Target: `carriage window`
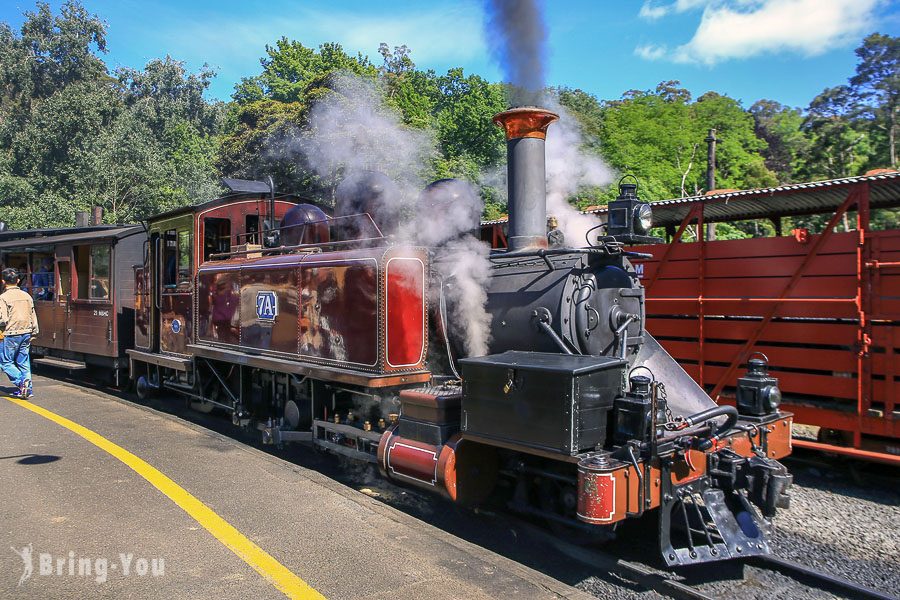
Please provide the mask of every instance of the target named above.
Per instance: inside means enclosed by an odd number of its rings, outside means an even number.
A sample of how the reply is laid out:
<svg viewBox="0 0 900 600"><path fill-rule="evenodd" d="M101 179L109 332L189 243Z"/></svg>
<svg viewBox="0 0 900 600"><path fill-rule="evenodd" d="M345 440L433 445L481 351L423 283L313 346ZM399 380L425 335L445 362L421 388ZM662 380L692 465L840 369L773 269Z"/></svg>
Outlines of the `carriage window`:
<svg viewBox="0 0 900 600"><path fill-rule="evenodd" d="M229 219L217 218L204 218L203 260L208 261L213 254L229 252L231 247L231 222Z"/></svg>
<svg viewBox="0 0 900 600"><path fill-rule="evenodd" d="M174 288L177 284L177 274L178 270L177 255L177 242L175 229L164 232L162 241L163 247L163 264L164 268L163 279L163 286L169 288Z"/></svg>
<svg viewBox="0 0 900 600"><path fill-rule="evenodd" d="M8 254L4 256L3 264L3 268L13 268L17 270L22 277L19 284L21 288L27 290L30 286L30 282L27 275L28 271L28 258L27 254L20 254Z"/></svg>
<svg viewBox="0 0 900 600"><path fill-rule="evenodd" d="M183 230L178 232L178 250L179 254L178 263L178 274L177 285L189 285L191 281L191 233L187 230Z"/></svg>
<svg viewBox="0 0 900 600"><path fill-rule="evenodd" d="M90 291L90 299L108 300L110 296L110 247L105 245L91 246L91 268Z"/></svg>
<svg viewBox="0 0 900 600"><path fill-rule="evenodd" d="M54 270L53 254L34 252L31 257L31 293L34 300L51 301L54 299L54 284L53 280Z"/></svg>
<svg viewBox="0 0 900 600"><path fill-rule="evenodd" d="M92 246L76 246L74 249L75 267L78 285L76 298L80 299L103 300L109 300L111 291L110 268L110 247L106 245L94 245Z"/></svg>
<svg viewBox="0 0 900 600"><path fill-rule="evenodd" d="M87 299L90 281L90 246L76 246L74 249L74 265L77 281L77 289L74 297L80 299Z"/></svg>
<svg viewBox="0 0 900 600"><path fill-rule="evenodd" d="M58 262L59 284L59 298L64 299L68 297L71 291L71 276L70 261L67 260Z"/></svg>

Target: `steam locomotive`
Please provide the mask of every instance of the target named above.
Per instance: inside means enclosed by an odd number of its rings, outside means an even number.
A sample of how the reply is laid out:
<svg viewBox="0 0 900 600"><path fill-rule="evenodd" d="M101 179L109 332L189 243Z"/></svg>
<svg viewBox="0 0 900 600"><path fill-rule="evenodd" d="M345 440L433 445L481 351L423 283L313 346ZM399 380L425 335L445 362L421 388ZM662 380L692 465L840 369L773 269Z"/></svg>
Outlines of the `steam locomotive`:
<svg viewBox="0 0 900 600"><path fill-rule="evenodd" d="M489 335L486 354L466 357L458 330L458 297L445 292L460 282L439 267L436 248L407 243L392 233L397 217L390 213L390 181L373 173L359 175L339 186L334 216L292 197L276 197L270 184L231 180L231 195L202 205L175 210L147 220L143 262L133 272L134 339L124 351L139 397L164 389L184 395L199 410L223 409L240 425L258 429L268 443L302 442L376 466L391 481L435 492L466 506L501 501L512 511L542 518L567 531L596 538L610 537L622 521L656 511L661 555L667 565L684 565L767 553L771 517L788 503L791 474L776 460L790 453L791 415L778 410L780 395L763 359L751 358L747 375L740 380L737 407L716 405L644 328L644 291L629 259L628 244L649 241L650 206L637 198L634 184L622 183L605 229L588 247L569 247L556 231L547 232L544 146L547 129L559 117L546 109L511 108L493 117L507 137L510 224L507 249L487 255L489 274L480 287ZM460 195L453 181L443 181L423 197L434 220L453 208Z"/></svg>

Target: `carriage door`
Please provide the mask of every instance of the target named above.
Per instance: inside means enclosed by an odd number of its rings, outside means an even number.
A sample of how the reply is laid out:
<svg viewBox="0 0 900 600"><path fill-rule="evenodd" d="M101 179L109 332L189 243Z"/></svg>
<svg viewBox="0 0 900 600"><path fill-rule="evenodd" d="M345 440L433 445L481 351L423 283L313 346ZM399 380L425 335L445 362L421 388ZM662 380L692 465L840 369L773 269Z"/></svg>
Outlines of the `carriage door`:
<svg viewBox="0 0 900 600"><path fill-rule="evenodd" d="M56 271L58 279L57 283L56 304L55 310L56 336L54 347L69 349L69 340L73 326L70 313L72 303L71 284L72 279L71 270L71 259L67 256L63 257L57 256L56 261Z"/></svg>
<svg viewBox="0 0 900 600"><path fill-rule="evenodd" d="M162 270L161 248L162 240L159 231L152 231L150 237L146 264L147 268L146 278L149 284L149 320L147 326L150 340L149 349L153 352L158 352L160 347L159 342L159 326L161 299L161 281L160 277Z"/></svg>
<svg viewBox="0 0 900 600"><path fill-rule="evenodd" d="M154 287L157 298L159 348L161 352L187 354L186 347L192 340L193 247L193 216L189 215L183 218L167 222L161 226L158 233L159 237L155 245L158 250L156 260L156 278L159 284Z"/></svg>
<svg viewBox="0 0 900 600"><path fill-rule="evenodd" d="M151 297L152 286L150 282L151 270L151 258L150 251L151 245L149 240L144 240L142 250L142 263L133 267L134 286L134 299L135 321L134 342L135 348L146 350L154 350L152 343L152 330L153 316L151 308L154 304L155 298Z"/></svg>

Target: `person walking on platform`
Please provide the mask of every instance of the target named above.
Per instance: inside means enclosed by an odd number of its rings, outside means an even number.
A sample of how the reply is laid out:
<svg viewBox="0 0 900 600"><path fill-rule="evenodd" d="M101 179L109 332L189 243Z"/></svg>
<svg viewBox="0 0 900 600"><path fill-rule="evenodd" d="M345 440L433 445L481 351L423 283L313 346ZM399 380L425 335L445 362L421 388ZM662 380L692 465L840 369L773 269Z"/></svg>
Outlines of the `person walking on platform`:
<svg viewBox="0 0 900 600"><path fill-rule="evenodd" d="M4 336L0 346L0 367L18 388L13 395L25 398L33 396L32 379L29 353L32 337L38 334L39 326L32 298L29 294L18 287L20 278L16 269L6 268L0 274L5 289L0 296L0 328Z"/></svg>

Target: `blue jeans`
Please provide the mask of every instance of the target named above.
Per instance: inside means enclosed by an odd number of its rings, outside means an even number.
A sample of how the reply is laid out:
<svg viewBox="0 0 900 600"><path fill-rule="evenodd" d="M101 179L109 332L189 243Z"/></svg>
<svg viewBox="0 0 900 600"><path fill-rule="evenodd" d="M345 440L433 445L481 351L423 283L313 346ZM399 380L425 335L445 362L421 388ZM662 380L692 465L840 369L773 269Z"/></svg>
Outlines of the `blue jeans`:
<svg viewBox="0 0 900 600"><path fill-rule="evenodd" d="M23 381L32 379L29 353L32 334L21 334L19 335L7 335L0 346L0 367L13 383L19 386Z"/></svg>

